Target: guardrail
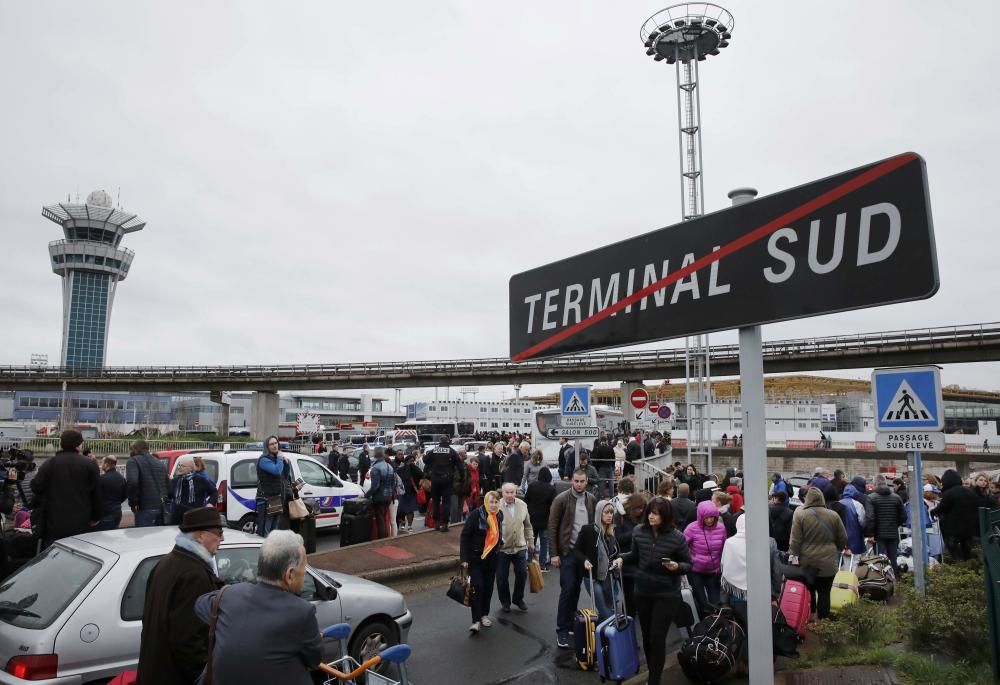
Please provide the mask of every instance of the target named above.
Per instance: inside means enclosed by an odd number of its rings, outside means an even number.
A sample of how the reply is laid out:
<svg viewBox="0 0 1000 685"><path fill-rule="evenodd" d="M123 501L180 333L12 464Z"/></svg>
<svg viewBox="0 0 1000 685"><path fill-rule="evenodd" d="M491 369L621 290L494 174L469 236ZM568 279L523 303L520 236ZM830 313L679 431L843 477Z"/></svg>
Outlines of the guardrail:
<svg viewBox="0 0 1000 685"><path fill-rule="evenodd" d="M203 383L213 381L269 381L293 379L399 375L459 375L472 372L488 374L546 372L582 367L589 370L612 369L684 363L684 350L679 347L655 350L597 353L515 363L506 358L365 362L361 363L221 366L154 366L89 368L0 366L0 381L12 382L93 380L147 382L195 381ZM914 347L937 349L974 344L1000 343L1000 322L967 325L776 341L763 344L764 359L797 356L830 357ZM711 348L713 364L738 360L738 345L718 345Z"/></svg>
<svg viewBox="0 0 1000 685"><path fill-rule="evenodd" d="M180 449L223 449L223 445L228 445L232 449L237 449L246 445L246 441L233 441L221 442L148 439L147 443L151 453L162 451ZM7 448L11 446L30 450L40 456L53 454L59 451L59 437L54 437L12 438L0 441L0 448ZM105 438L103 439L86 439L83 446L91 448L96 456L112 455L121 456L128 455L131 446L137 438Z"/></svg>

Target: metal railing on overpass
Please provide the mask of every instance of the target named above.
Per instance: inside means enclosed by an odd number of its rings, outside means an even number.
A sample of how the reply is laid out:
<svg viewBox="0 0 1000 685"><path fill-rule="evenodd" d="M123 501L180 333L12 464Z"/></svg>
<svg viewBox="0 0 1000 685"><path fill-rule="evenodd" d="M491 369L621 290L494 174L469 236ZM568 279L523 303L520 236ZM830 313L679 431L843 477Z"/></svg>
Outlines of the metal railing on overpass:
<svg viewBox="0 0 1000 685"><path fill-rule="evenodd" d="M679 378L684 377L684 350L677 347L663 349L596 353L514 363L506 358L493 358L313 364L206 366L150 366L89 368L0 366L0 389L58 389L64 381L75 390L92 389L180 391L185 390L265 390L415 387L468 384L494 385L592 380L607 381L652 377ZM967 325L773 341L763 345L765 371L772 373L926 363L955 363L1000 360L1000 322ZM713 376L738 375L738 345L718 345L711 348Z"/></svg>

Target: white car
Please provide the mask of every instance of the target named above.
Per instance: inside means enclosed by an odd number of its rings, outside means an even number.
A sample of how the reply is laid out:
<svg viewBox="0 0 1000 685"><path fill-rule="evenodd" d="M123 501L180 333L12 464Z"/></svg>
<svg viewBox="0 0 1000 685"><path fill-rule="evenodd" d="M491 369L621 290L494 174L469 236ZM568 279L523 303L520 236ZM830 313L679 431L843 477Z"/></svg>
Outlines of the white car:
<svg viewBox="0 0 1000 685"><path fill-rule="evenodd" d="M200 452L194 455L204 460L206 472L217 485L219 492L218 510L225 516L230 526L250 533L254 532L256 520L255 502L257 486L257 462L261 455L260 451L230 450L231 451ZM344 501L364 496L364 492L357 484L342 481L319 460L311 456L284 452L284 456L292 463L292 479L302 478L305 484L299 495L305 499L316 501L319 509L316 515L317 529L339 527Z"/></svg>
<svg viewBox="0 0 1000 685"><path fill-rule="evenodd" d="M121 671L134 669L138 659L146 586L151 569L173 547L178 528L165 526L90 533L62 539L6 580L0 588L0 685L102 685ZM347 651L361 662L387 647L406 641L413 618L400 592L363 579L308 567L301 596L315 605L320 629L345 621L353 627ZM228 530L216 556L220 578L227 584L254 580L262 537ZM337 658L338 644L332 640L324 642L324 662Z"/></svg>

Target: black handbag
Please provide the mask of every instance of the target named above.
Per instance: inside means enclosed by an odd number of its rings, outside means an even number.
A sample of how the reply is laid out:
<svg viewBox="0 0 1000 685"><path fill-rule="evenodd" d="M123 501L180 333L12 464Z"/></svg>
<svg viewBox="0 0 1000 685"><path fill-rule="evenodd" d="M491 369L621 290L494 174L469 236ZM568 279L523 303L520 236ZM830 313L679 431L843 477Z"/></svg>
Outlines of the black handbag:
<svg viewBox="0 0 1000 685"><path fill-rule="evenodd" d="M472 587L469 576L465 575L461 567L459 573L451 578L448 589L446 593L447 597L465 606L471 606Z"/></svg>
<svg viewBox="0 0 1000 685"><path fill-rule="evenodd" d="M772 612L773 616L772 627L773 653L777 656L782 656L792 658L799 658L798 647L799 642L797 633L787 622L778 605L772 605Z"/></svg>

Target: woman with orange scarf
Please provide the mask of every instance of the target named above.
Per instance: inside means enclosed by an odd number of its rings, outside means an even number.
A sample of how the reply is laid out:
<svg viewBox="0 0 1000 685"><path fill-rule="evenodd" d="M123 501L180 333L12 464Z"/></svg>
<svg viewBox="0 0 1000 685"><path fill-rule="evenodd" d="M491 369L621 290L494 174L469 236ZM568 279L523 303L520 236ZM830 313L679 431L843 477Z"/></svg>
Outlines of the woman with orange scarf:
<svg viewBox="0 0 1000 685"><path fill-rule="evenodd" d="M490 627L493 621L488 617L495 582L496 556L501 545L501 534L503 515L500 509L500 492L490 491L485 494L483 506L469 513L465 521L461 535L460 555L463 571L469 575L472 588L471 610L473 622L469 629L471 636L477 635L482 627Z"/></svg>

